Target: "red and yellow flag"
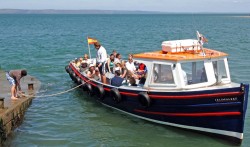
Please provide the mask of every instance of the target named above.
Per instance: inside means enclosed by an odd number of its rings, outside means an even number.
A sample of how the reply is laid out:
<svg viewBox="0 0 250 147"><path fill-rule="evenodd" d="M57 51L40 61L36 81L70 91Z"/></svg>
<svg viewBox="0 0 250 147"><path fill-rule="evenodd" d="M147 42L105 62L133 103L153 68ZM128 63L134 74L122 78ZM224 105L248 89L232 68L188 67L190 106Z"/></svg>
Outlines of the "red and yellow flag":
<svg viewBox="0 0 250 147"><path fill-rule="evenodd" d="M95 44L93 43L98 42L96 39L88 37L87 40L89 45L90 44Z"/></svg>

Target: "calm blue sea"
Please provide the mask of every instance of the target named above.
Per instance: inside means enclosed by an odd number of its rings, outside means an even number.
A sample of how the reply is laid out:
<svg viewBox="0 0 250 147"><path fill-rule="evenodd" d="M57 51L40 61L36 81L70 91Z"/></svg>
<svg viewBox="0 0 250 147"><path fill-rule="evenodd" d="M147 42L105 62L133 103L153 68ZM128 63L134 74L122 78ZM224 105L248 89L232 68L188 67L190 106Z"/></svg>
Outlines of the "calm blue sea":
<svg viewBox="0 0 250 147"><path fill-rule="evenodd" d="M114 48L125 57L130 53L135 53L160 49L162 41L169 40L196 38L196 30L203 34L209 39L209 43L205 46L229 53L229 58L231 77L234 82L241 82L250 83L250 60L249 56L250 52L250 18L233 17L234 15L224 15L172 14L167 15L0 15L0 66L4 70L26 68L29 74L38 78L43 83L39 94L52 94L67 90L75 86L64 69L65 65L71 60L88 52L86 40L87 36L97 38L107 50L109 54ZM86 95L79 89L59 96L34 99L32 104L25 114L24 122L12 135L6 142L5 146L18 146L22 147L35 146L99 146L103 147L110 146L135 146L162 147L171 146L175 147L212 146L220 147L233 145L227 142L201 134L189 131L166 126L159 125L135 118L105 107ZM249 109L246 118L244 139L241 146L247 147L250 143L250 120ZM91 47L92 56L95 56L95 49Z"/></svg>

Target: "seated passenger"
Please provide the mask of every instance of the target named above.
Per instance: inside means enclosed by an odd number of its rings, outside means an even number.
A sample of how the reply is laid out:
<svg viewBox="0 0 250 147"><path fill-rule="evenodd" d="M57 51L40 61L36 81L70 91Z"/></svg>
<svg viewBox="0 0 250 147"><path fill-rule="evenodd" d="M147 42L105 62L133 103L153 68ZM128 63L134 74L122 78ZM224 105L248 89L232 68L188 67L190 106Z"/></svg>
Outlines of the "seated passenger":
<svg viewBox="0 0 250 147"><path fill-rule="evenodd" d="M134 65L136 69L136 72L139 68L139 65L140 63L136 61L134 61Z"/></svg>
<svg viewBox="0 0 250 147"><path fill-rule="evenodd" d="M130 75L131 76L137 79L139 78L137 74L136 73L136 68L133 61L133 57L132 54L129 54L128 62L126 62L126 67L128 71L128 72Z"/></svg>
<svg viewBox="0 0 250 147"><path fill-rule="evenodd" d="M80 64L83 63L83 58L81 56L79 59Z"/></svg>
<svg viewBox="0 0 250 147"><path fill-rule="evenodd" d="M106 65L107 64L106 68L108 69L106 69L108 73L109 72L113 73L114 62L114 58L115 59L113 54L110 54L109 60L108 58Z"/></svg>
<svg viewBox="0 0 250 147"><path fill-rule="evenodd" d="M76 66L77 58L74 58L76 59L71 61L71 62L73 66Z"/></svg>
<svg viewBox="0 0 250 147"><path fill-rule="evenodd" d="M113 86L117 86L117 87L121 86L124 79L120 77L120 71L118 70L115 71L115 75L111 80L111 85Z"/></svg>
<svg viewBox="0 0 250 147"><path fill-rule="evenodd" d="M115 65L113 69L113 73L117 70L119 70L121 74L121 63L119 62L115 62Z"/></svg>
<svg viewBox="0 0 250 147"><path fill-rule="evenodd" d="M122 61L121 66L121 76L122 78L126 78L127 74L127 69L125 63L126 65L125 61Z"/></svg>
<svg viewBox="0 0 250 147"><path fill-rule="evenodd" d="M95 68L94 77L93 77L96 81L100 81L101 83L101 76L98 68Z"/></svg>
<svg viewBox="0 0 250 147"><path fill-rule="evenodd" d="M89 58L88 54L84 54L83 58L86 62L87 58L88 60Z"/></svg>
<svg viewBox="0 0 250 147"><path fill-rule="evenodd" d="M82 63L80 67L80 69L84 69L83 70L88 67L88 64L86 63Z"/></svg>
<svg viewBox="0 0 250 147"><path fill-rule="evenodd" d="M139 63L138 67L137 74L140 75L146 74L147 70L146 65L143 63Z"/></svg>
<svg viewBox="0 0 250 147"><path fill-rule="evenodd" d="M117 51L115 50L113 50L112 53L116 59Z"/></svg>
<svg viewBox="0 0 250 147"><path fill-rule="evenodd" d="M95 66L92 64L90 64L89 69L87 72L87 77L90 78L94 78L95 74Z"/></svg>
<svg viewBox="0 0 250 147"><path fill-rule="evenodd" d="M120 62L120 64L122 60L121 59L122 57L118 52L115 57L114 62L116 63Z"/></svg>
<svg viewBox="0 0 250 147"><path fill-rule="evenodd" d="M77 59L75 61L75 66L77 70L80 70L81 63L80 59L83 59L81 58Z"/></svg>
<svg viewBox="0 0 250 147"><path fill-rule="evenodd" d="M90 64L89 56L86 54L84 54L83 61L81 62L85 63Z"/></svg>
<svg viewBox="0 0 250 147"><path fill-rule="evenodd" d="M129 82L131 87L132 86L137 86L136 81L134 77L130 77Z"/></svg>
<svg viewBox="0 0 250 147"><path fill-rule="evenodd" d="M131 54L129 54L128 61L127 63L126 61L126 67L128 70L129 71L130 71L134 73L136 70L136 68L134 64L133 59Z"/></svg>

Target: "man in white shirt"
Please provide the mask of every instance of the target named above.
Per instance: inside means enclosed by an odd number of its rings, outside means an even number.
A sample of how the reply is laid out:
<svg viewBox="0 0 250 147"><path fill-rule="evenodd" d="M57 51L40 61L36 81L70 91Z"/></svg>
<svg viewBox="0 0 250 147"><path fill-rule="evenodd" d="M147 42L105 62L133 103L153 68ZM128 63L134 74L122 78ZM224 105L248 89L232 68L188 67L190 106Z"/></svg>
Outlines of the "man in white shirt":
<svg viewBox="0 0 250 147"><path fill-rule="evenodd" d="M106 49L102 46L101 45L99 42L95 42L94 45L97 50L96 59L97 63L96 65L99 69L99 71L101 75L101 79L104 84L106 84L105 68L105 64L107 59L107 54Z"/></svg>
<svg viewBox="0 0 250 147"><path fill-rule="evenodd" d="M130 75L131 73L131 76L137 79L138 79L138 76L134 73L136 73L136 68L133 61L133 57L131 53L130 55L129 53L128 62L126 62L126 67L129 73Z"/></svg>
<svg viewBox="0 0 250 147"><path fill-rule="evenodd" d="M134 73L136 70L136 68L132 59L130 59L130 61L129 59L127 63L126 61L126 68L130 71Z"/></svg>

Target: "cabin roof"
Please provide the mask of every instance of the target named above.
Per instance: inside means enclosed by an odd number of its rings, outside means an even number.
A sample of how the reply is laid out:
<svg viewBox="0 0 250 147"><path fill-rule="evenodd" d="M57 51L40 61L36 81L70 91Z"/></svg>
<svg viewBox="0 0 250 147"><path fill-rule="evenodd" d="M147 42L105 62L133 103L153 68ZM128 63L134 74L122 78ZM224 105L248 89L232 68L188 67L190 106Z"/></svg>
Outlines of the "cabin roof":
<svg viewBox="0 0 250 147"><path fill-rule="evenodd" d="M201 51L191 51L185 52L173 53L167 52L169 53L163 52L161 49L160 51L148 52L136 54L134 54L134 58L141 59L161 60L173 61L177 62L176 61L196 60L201 60L214 58L218 58L227 56L229 55L223 52L218 51L206 48L204 48L204 50L206 54L206 56L203 56Z"/></svg>

